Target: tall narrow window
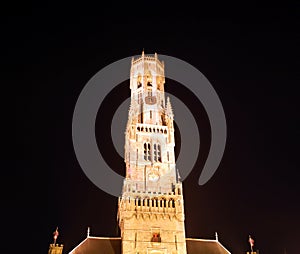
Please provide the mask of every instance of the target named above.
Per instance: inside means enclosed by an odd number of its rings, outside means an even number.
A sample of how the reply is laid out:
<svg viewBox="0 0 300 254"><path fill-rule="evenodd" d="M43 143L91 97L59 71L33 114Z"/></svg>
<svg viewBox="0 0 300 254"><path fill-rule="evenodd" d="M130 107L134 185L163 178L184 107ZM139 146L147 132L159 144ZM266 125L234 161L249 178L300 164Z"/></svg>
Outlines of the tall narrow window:
<svg viewBox="0 0 300 254"><path fill-rule="evenodd" d="M147 151L148 149L147 154L147 160L150 161L151 159L151 152L150 143L147 144L148 148Z"/></svg>
<svg viewBox="0 0 300 254"><path fill-rule="evenodd" d="M152 119L152 111L150 109L150 119Z"/></svg>
<svg viewBox="0 0 300 254"><path fill-rule="evenodd" d="M151 160L151 150L150 143L144 143L144 160L149 161Z"/></svg>
<svg viewBox="0 0 300 254"><path fill-rule="evenodd" d="M154 161L159 162L161 162L161 148L160 144L155 144L153 145L154 157Z"/></svg>
<svg viewBox="0 0 300 254"><path fill-rule="evenodd" d="M147 143L144 143L144 160L147 160Z"/></svg>
<svg viewBox="0 0 300 254"><path fill-rule="evenodd" d="M161 147L159 143L157 146L157 153L158 151L157 155L158 161L161 162L162 161L161 158Z"/></svg>

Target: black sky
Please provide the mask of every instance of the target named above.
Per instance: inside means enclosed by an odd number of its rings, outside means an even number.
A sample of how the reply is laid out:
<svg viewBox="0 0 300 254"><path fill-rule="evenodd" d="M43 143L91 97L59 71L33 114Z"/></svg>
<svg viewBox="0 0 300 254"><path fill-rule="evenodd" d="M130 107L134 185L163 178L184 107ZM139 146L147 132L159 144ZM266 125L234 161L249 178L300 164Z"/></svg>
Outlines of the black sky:
<svg viewBox="0 0 300 254"><path fill-rule="evenodd" d="M116 219L117 199L100 190L85 176L78 163L73 149L71 128L73 111L77 98L88 80L102 68L119 59L138 54L144 49L146 54L158 53L180 58L196 67L207 77L219 96L224 108L227 122L228 138L223 159L214 177L205 186L198 186L197 181L209 150L210 138L209 122L201 103L179 84L170 80L165 84L166 90L185 101L197 120L201 139L200 155L193 171L183 183L184 190L186 221L186 233L188 237L213 238L216 231L222 244L233 253L244 253L250 248L246 238L251 234L261 254L299 253L297 242L300 238L299 171L299 101L298 97L299 69L299 4L291 3L263 6L254 4L200 7L183 5L162 8L158 2L149 3L134 9L124 9L119 6L112 7L33 5L17 15L6 16L4 21L7 45L3 47L6 64L9 68L7 81L16 93L15 102L15 133L17 156L15 169L8 172L15 186L11 189L7 207L11 208L5 219L5 227L10 235L19 235L18 246L30 246L30 253L46 253L54 230L58 225L60 234L58 241L65 244L65 254L85 238L87 226L91 226L91 234L98 236L118 236ZM101 128L109 132L109 122L117 106L130 95L129 85L124 82L113 90L98 112L96 130L100 150L107 161L115 171L122 173L124 169L122 158L118 157L108 136L101 135ZM15 239L9 238L7 246L13 246Z"/></svg>

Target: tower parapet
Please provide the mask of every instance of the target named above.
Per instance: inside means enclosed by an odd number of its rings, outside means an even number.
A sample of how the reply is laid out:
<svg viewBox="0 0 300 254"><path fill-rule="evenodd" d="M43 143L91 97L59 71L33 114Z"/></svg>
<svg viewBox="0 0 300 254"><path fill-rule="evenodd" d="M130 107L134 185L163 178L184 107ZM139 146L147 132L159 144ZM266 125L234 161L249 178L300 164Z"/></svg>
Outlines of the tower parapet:
<svg viewBox="0 0 300 254"><path fill-rule="evenodd" d="M63 245L61 244L50 244L49 247L48 254L62 254L63 250Z"/></svg>

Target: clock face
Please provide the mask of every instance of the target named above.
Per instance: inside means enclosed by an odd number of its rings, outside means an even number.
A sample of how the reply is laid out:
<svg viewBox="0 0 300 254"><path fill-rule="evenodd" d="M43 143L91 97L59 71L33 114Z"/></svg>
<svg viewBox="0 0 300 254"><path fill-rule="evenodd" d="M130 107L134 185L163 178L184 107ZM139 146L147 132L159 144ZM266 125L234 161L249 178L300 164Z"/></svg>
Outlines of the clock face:
<svg viewBox="0 0 300 254"><path fill-rule="evenodd" d="M154 182L158 180L159 179L159 175L158 171L155 171L154 170L150 171L150 173L148 174L148 178L149 180Z"/></svg>

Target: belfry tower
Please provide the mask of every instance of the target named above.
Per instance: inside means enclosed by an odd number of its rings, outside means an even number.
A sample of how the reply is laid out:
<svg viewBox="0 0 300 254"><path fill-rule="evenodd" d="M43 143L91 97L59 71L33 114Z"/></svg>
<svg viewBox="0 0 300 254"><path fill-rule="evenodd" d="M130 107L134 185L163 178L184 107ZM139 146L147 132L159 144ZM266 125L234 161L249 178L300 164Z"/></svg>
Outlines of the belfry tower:
<svg viewBox="0 0 300 254"><path fill-rule="evenodd" d="M87 237L68 253L71 254L188 254L231 254L219 241L217 232L214 239L207 239L185 238L185 221L182 185L176 168L174 146L175 148L173 113L169 98L165 99L164 86L165 82L164 63L158 59L157 53L153 56L145 55L143 51L141 57L132 58L130 75L131 102L128 114L128 120L125 133L125 153L126 175L124 179L122 193L118 200L118 211L117 215L121 236L115 237L109 237L91 236L89 227Z"/></svg>
<svg viewBox="0 0 300 254"><path fill-rule="evenodd" d="M164 63L159 60L156 54L152 56L148 56L143 53L141 57L132 60L130 74L131 101L125 135L125 150L126 176L124 180L122 194L118 203L118 221L121 231L122 247L122 254L136 253L187 254L184 221L184 208L182 190L182 184L179 179L176 168L174 148L175 144L172 107L169 98L165 100L164 87L165 82L164 69Z"/></svg>

